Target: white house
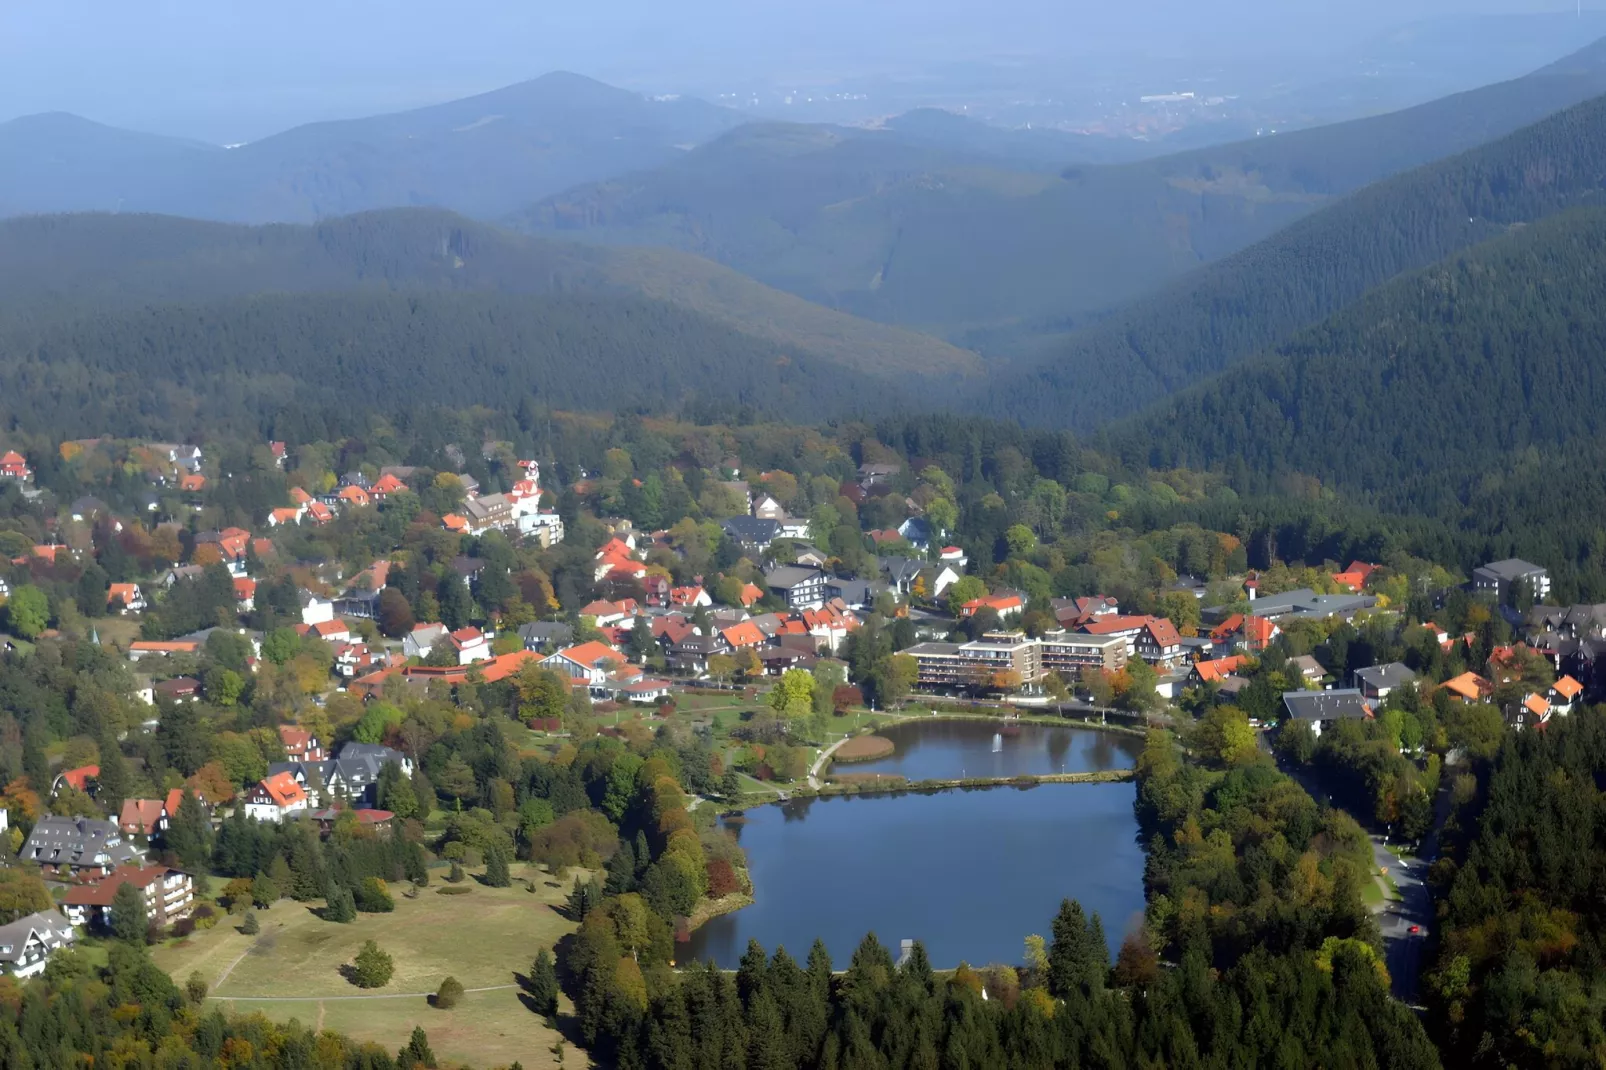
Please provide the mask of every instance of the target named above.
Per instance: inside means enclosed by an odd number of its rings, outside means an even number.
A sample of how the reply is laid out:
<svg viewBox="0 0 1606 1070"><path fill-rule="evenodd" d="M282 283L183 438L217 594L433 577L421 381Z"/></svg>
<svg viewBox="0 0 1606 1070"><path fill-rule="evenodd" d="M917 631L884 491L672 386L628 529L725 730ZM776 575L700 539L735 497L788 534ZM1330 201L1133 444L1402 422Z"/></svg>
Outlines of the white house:
<svg viewBox="0 0 1606 1070"><path fill-rule="evenodd" d="M257 783L245 796L244 807L246 816L261 821L278 822L289 816L309 808L308 796L301 784L288 772L278 772Z"/></svg>
<svg viewBox="0 0 1606 1070"><path fill-rule="evenodd" d="M301 615L302 622L309 626L333 621L335 615L333 601L304 590L300 592Z"/></svg>

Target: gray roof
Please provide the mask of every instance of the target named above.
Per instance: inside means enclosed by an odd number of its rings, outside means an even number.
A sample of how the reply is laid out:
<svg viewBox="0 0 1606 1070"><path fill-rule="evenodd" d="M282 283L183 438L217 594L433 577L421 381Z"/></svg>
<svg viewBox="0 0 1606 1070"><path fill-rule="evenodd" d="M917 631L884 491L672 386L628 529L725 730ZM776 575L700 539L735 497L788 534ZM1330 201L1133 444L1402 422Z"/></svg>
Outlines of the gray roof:
<svg viewBox="0 0 1606 1070"><path fill-rule="evenodd" d="M783 566L770 570L765 577L766 585L771 588L790 589L824 578L824 573L817 569L797 566Z"/></svg>
<svg viewBox="0 0 1606 1070"><path fill-rule="evenodd" d="M1545 568L1520 559L1513 558L1489 563L1479 567L1476 571L1488 573L1502 580L1511 580L1545 572Z"/></svg>
<svg viewBox="0 0 1606 1070"><path fill-rule="evenodd" d="M886 575L891 583L899 584L911 582L928 565L924 561L898 556L882 556L877 558L878 569Z"/></svg>
<svg viewBox="0 0 1606 1070"><path fill-rule="evenodd" d="M573 639L574 630L572 625L559 621L541 621L530 623L520 627L519 634L527 646L532 644L543 645L550 643L568 643Z"/></svg>
<svg viewBox="0 0 1606 1070"><path fill-rule="evenodd" d="M44 865L114 865L143 858L145 852L123 840L120 830L110 820L46 815L37 823L19 855L21 860Z"/></svg>
<svg viewBox="0 0 1606 1070"><path fill-rule="evenodd" d="M1311 655L1302 655L1289 659L1289 664L1294 666L1304 675L1320 678L1326 675L1327 671L1325 667Z"/></svg>
<svg viewBox="0 0 1606 1070"><path fill-rule="evenodd" d="M1371 686L1375 690L1389 690L1402 687L1415 681L1417 677L1415 673L1402 663L1394 662L1358 669L1354 674L1357 680Z"/></svg>
<svg viewBox="0 0 1606 1070"><path fill-rule="evenodd" d="M733 516L721 522L722 529L737 541L758 545L766 545L778 537L781 526L777 520L745 516Z"/></svg>
<svg viewBox="0 0 1606 1070"><path fill-rule="evenodd" d="M1319 595L1309 588L1273 595L1263 595L1249 603L1254 615L1274 619L1285 617L1312 619L1323 619L1334 616L1346 616L1377 605L1376 597L1364 595ZM1208 611L1218 616L1229 607L1217 606Z"/></svg>
<svg viewBox="0 0 1606 1070"><path fill-rule="evenodd" d="M916 656L921 655L954 655L960 648L960 644L945 642L923 642L907 648L903 653Z"/></svg>
<svg viewBox="0 0 1606 1070"><path fill-rule="evenodd" d="M0 963L20 961L30 934L36 934L44 945L51 950L72 943L75 937L75 932L70 922L59 912L53 910L31 914L0 927Z"/></svg>
<svg viewBox="0 0 1606 1070"><path fill-rule="evenodd" d="M886 589L886 584L874 581L834 578L827 581L827 590L835 597L841 598L848 606L866 606L872 604L880 592Z"/></svg>
<svg viewBox="0 0 1606 1070"><path fill-rule="evenodd" d="M1313 721L1328 721L1369 717L1369 708L1360 691L1353 689L1340 690L1285 692L1282 697L1284 706L1290 717L1300 720Z"/></svg>

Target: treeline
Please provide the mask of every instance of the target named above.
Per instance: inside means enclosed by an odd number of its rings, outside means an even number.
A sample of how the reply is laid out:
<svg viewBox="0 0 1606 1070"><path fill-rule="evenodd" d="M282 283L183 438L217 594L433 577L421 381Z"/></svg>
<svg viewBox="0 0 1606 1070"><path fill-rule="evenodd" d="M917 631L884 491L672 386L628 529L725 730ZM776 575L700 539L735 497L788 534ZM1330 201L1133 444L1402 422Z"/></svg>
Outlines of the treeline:
<svg viewBox="0 0 1606 1070"><path fill-rule="evenodd" d="M981 403L983 411L1046 425L1096 426L1130 413L1278 344L1299 329L1321 321L1400 273L1426 267L1507 229L1598 198L1606 153L1606 97L1573 107L1488 145L1380 182L1291 226L1260 243L1201 270L1071 336L1063 346L1000 377ZM1348 373L1326 379L1333 391L1344 392L1357 385ZM1213 414L1231 429L1244 426L1230 405ZM1259 365L1240 374L1257 380L1268 373Z"/></svg>
<svg viewBox="0 0 1606 1070"><path fill-rule="evenodd" d="M0 416L15 431L89 437L113 428L126 435L162 436L286 427L310 438L331 438L360 428L368 416L482 406L511 412L527 394L561 408L674 410L709 398L762 413L809 417L896 404L894 388L669 304L623 295L508 296L480 293L366 291L228 298L200 305L157 305L49 322L0 324L0 388L9 399Z"/></svg>
<svg viewBox="0 0 1606 1070"><path fill-rule="evenodd" d="M1543 731L1510 733L1477 785L1457 785L1457 811L1443 858L1431 871L1442 917L1436 964L1424 979L1431 1022L1449 1064L1473 1067L1580 1067L1596 1065L1606 1019L1606 933L1600 905L1606 882L1606 824L1602 823L1598 779L1606 763L1606 715L1597 707L1552 720Z"/></svg>

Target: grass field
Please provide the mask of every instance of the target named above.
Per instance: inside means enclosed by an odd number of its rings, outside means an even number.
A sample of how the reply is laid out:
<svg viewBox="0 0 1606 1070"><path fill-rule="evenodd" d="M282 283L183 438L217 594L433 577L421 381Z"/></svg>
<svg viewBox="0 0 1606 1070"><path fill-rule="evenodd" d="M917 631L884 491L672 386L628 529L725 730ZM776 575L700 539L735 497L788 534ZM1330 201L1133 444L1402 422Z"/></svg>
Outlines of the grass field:
<svg viewBox="0 0 1606 1070"><path fill-rule="evenodd" d="M554 910L569 888L548 886L542 874L531 871L537 890L532 894L517 874L512 888L494 889L469 881L470 893L454 897L437 894L446 883L437 879L414 900L398 896L393 914L362 914L350 925L322 921L307 905L286 900L258 914L262 931L254 938L239 934L236 919L154 950L155 961L181 983L195 970L212 986L212 995L243 1013L259 1012L275 1020L300 1019L304 1024L335 1030L394 1049L400 1047L415 1024L424 1025L436 1053L445 1060L481 1068L504 1066L517 1059L528 1069L558 1065L549 1050L558 1038L517 997L516 976L526 974L535 955L574 927ZM370 938L394 958L396 972L386 987L369 992L355 988L340 972ZM497 988L468 994L461 1005L449 1011L436 1010L418 993L432 993L449 974L468 988ZM564 1066L584 1066L583 1054L571 1049Z"/></svg>

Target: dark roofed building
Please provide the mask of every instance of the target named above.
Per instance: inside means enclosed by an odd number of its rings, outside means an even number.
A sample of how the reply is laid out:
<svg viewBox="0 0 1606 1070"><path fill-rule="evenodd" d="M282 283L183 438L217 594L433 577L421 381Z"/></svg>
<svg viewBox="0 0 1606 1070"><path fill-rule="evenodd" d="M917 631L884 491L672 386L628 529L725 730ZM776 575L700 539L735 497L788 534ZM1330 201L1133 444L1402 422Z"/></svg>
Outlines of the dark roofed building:
<svg viewBox="0 0 1606 1070"><path fill-rule="evenodd" d="M733 516L721 522L721 527L727 535L745 548L758 552L766 551L780 534L781 526L777 520L746 516Z"/></svg>
<svg viewBox="0 0 1606 1070"><path fill-rule="evenodd" d="M1402 663L1395 662L1358 669L1354 673L1356 685L1366 699L1373 700L1383 700L1393 691L1413 683L1417 678L1415 673Z"/></svg>
<svg viewBox="0 0 1606 1070"><path fill-rule="evenodd" d="M1289 718L1310 724L1315 735L1320 735L1324 726L1345 719L1371 719L1374 712L1358 689L1340 689L1342 690L1285 692L1282 697L1284 708Z"/></svg>

